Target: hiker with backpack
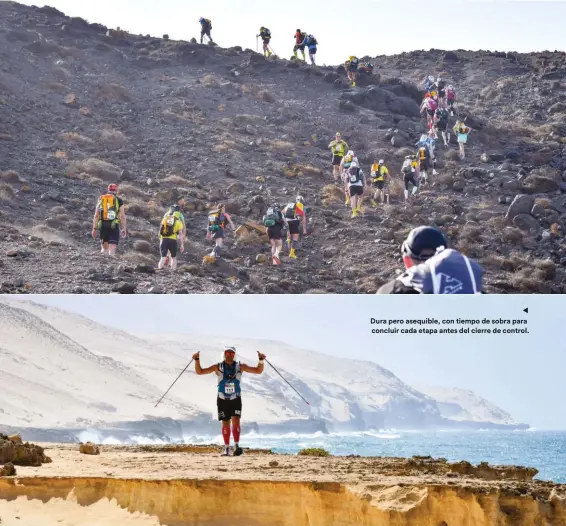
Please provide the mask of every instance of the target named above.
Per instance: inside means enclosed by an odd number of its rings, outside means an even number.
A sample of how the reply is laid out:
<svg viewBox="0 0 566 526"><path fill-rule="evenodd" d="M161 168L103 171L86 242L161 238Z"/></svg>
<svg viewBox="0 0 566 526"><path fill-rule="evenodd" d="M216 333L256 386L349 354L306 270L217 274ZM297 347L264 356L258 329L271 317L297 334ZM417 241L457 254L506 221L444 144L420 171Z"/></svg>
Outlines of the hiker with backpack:
<svg viewBox="0 0 566 526"><path fill-rule="evenodd" d="M263 217L263 223L266 228L266 232L271 245L272 265L281 265L280 252L282 248L283 230L286 223L285 219L279 205L275 204L267 209L266 213Z"/></svg>
<svg viewBox="0 0 566 526"><path fill-rule="evenodd" d="M446 106L446 82L439 76L436 80L435 84L435 88L438 94L438 104L440 108L445 108Z"/></svg>
<svg viewBox="0 0 566 526"><path fill-rule="evenodd" d="M344 67L347 73L348 79L352 87L355 87L358 73L359 62L358 58L354 56L350 56L348 60L345 62Z"/></svg>
<svg viewBox="0 0 566 526"><path fill-rule="evenodd" d="M97 202L95 213L93 219L92 236L95 240L98 231L101 243L101 253L106 255L115 256L120 237L125 238L127 234L124 201L118 197L118 184L108 184L107 193L102 195Z"/></svg>
<svg viewBox="0 0 566 526"><path fill-rule="evenodd" d="M169 213L165 215L161 222L159 234L160 238L160 250L161 258L158 265L159 270L163 269L169 262L171 270L175 271L177 267L177 251L184 252L184 238L185 226L179 211L173 210L173 213Z"/></svg>
<svg viewBox="0 0 566 526"><path fill-rule="evenodd" d="M304 198L301 196L297 196L295 202L290 203L285 206L282 212L288 227L288 237L287 242L289 250L289 257L296 260L296 251L300 235L300 225L302 219L302 230L303 236L307 235L307 216L304 205Z"/></svg>
<svg viewBox="0 0 566 526"><path fill-rule="evenodd" d="M224 346L223 361L205 368L200 366L200 352L195 353L192 358L195 362L195 371L197 375L203 375L215 373L217 377L217 400L218 420L222 422L222 434L226 451L221 456L230 456L230 436L232 431L235 447L232 455L237 456L242 455L243 451L239 444L241 429L240 421L242 408L241 389L241 381L242 373L257 374L263 374L266 355L258 351L258 365L254 367L235 361L236 348L232 346Z"/></svg>
<svg viewBox="0 0 566 526"><path fill-rule="evenodd" d="M162 220L163 220L169 216L174 216L182 222L183 228L182 232L176 237L180 238L181 234L185 240L186 238L186 224L184 215L180 209L180 205L176 203L170 206L168 210L165 214ZM170 258L172 254L168 253L166 258L165 265L166 266L170 264Z"/></svg>
<svg viewBox="0 0 566 526"><path fill-rule="evenodd" d="M344 156L349 149L348 145L342 138L340 132L336 132L335 136L335 140L331 141L328 147L331 149L332 155L332 159L333 173L335 182L337 182L340 176L341 172L341 167Z"/></svg>
<svg viewBox="0 0 566 526"><path fill-rule="evenodd" d="M200 26L201 24L201 29L200 44L203 44L204 36L208 38L210 42L212 42L211 31L212 27L210 19L206 19L202 17L199 20Z"/></svg>
<svg viewBox="0 0 566 526"><path fill-rule="evenodd" d="M355 157L350 166L345 173L348 186L348 191L350 196L350 200L352 212L352 218L356 218L361 211L361 205L363 196L364 188L367 185L366 180L362 170L357 159Z"/></svg>
<svg viewBox="0 0 566 526"><path fill-rule="evenodd" d="M376 294L483 294L483 289L482 283L483 271L480 265L456 250L448 248L447 239L441 231L431 226L421 226L412 230L407 238L403 243L401 249L405 272L398 277L382 286Z"/></svg>
<svg viewBox="0 0 566 526"><path fill-rule="evenodd" d="M304 43L309 51L309 57L312 65L316 65L315 62L315 56L317 52L317 47L318 43L315 37L311 34L310 34L305 38Z"/></svg>
<svg viewBox="0 0 566 526"><path fill-rule="evenodd" d="M345 207L348 207L350 204L350 197L348 179L347 175L347 171L351 165L355 158L355 153L350 149L342 159L339 167L339 171L344 188L345 196L346 200L345 203Z"/></svg>
<svg viewBox="0 0 566 526"><path fill-rule="evenodd" d="M305 43L304 41L307 36L307 34L299 29L297 29L294 37L295 39L295 45L293 49L293 55L292 59L298 59L297 51L301 50L303 61L306 61L305 52Z"/></svg>
<svg viewBox="0 0 566 526"><path fill-rule="evenodd" d="M451 83L446 89L446 96L447 108L450 112L451 116L455 116L455 110L454 106L455 102L456 94L454 86Z"/></svg>
<svg viewBox="0 0 566 526"><path fill-rule="evenodd" d="M415 196L419 189L418 181L419 171L419 164L416 155L407 155L401 169L401 173L403 177L404 185L404 192L405 202L409 201L409 196Z"/></svg>
<svg viewBox="0 0 566 526"><path fill-rule="evenodd" d="M463 160L465 159L465 144L467 144L468 138L469 133L473 130L465 125L464 121L457 120L453 129L453 132L456 134L458 142L460 159Z"/></svg>
<svg viewBox="0 0 566 526"><path fill-rule="evenodd" d="M428 94L429 96L424 99L420 109L421 113L426 112L427 120L427 125L429 131L433 128L433 121L436 109L438 108L438 101L435 94L434 90L432 93Z"/></svg>
<svg viewBox="0 0 566 526"><path fill-rule="evenodd" d="M376 189L372 199L371 204L373 207L377 207L377 202L378 198L382 204L390 203L389 186L390 178L389 169L384 165L385 161L382 159L377 163L372 164L370 173L372 182Z"/></svg>
<svg viewBox="0 0 566 526"><path fill-rule="evenodd" d="M257 38L261 37L263 44L263 52L265 57L267 57L271 56L272 52L270 49L271 32L268 28L261 26L259 34L255 36Z"/></svg>
<svg viewBox="0 0 566 526"><path fill-rule="evenodd" d="M450 139L450 134L447 130L449 120L450 116L449 111L445 108L437 108L435 115L434 128L437 136L440 134L446 147L448 146Z"/></svg>
<svg viewBox="0 0 566 526"><path fill-rule="evenodd" d="M209 212L208 219L207 239L213 239L215 242L215 246L209 256L219 257L221 248L223 247L223 241L225 234L225 228L228 223L235 232L236 228L229 214L225 210L225 205L219 204L215 210Z"/></svg>

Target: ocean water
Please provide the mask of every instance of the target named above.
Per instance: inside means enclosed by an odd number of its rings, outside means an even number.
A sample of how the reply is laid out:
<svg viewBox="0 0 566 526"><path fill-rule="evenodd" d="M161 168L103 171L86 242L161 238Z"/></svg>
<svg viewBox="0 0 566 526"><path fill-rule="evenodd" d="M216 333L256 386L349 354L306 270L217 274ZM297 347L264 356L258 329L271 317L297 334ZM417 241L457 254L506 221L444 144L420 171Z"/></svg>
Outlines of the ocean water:
<svg viewBox="0 0 566 526"><path fill-rule="evenodd" d="M474 464L484 461L499 465L518 465L534 467L539 470L537 479L566 483L566 431L496 431L492 430L478 431L433 431L435 432L384 430L326 434L322 433L306 434L291 433L280 435L264 435L253 433L246 434L244 424L241 445L245 447L264 448L271 449L277 453L295 454L303 448L318 447L324 448L334 455L346 455L408 457L415 455L430 455L436 458L444 457L451 462L466 460ZM185 436L183 442L193 444L223 443L220 434L216 436ZM82 441L91 440L99 443L114 444L124 443L110 438L102 439L86 432L79 437ZM163 441L149 440L141 436L132 436L129 442L137 444L163 444Z"/></svg>
<svg viewBox="0 0 566 526"><path fill-rule="evenodd" d="M243 436L241 442L243 446L268 448L279 453L297 453L300 449L310 447L321 447L336 455L347 455L354 454L366 456L410 457L414 455L428 455L447 458L450 462L466 460L474 464L486 461L491 464L518 465L534 467L539 470L537 479L566 483L566 431L458 431L414 432L388 430L347 433L301 435L293 433L277 436L249 434ZM222 443L219 435L213 442Z"/></svg>

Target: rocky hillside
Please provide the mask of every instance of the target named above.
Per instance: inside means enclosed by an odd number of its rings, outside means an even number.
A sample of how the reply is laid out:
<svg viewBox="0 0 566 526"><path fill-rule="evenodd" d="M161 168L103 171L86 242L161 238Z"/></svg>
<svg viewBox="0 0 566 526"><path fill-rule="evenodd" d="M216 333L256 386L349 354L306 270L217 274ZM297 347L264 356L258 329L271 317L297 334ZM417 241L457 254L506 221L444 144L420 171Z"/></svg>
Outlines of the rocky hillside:
<svg viewBox="0 0 566 526"><path fill-rule="evenodd" d="M1 429L9 433L15 427L74 430L73 437L82 430L92 429L125 439L135 435L180 439L186 434L205 434L217 431L215 391L215 379L209 376L196 376L191 366L162 404L155 408L155 404L185 366L194 352L200 350L205 363L214 363L221 359L222 339L192 335L161 334L155 337L139 337L107 327L72 313L23 301L14 302L2 301L0 305L0 330L2 334L0 382L2 386ZM529 427L515 422L504 412L493 405L491 412L482 411L485 400L477 397L460 407L455 399L450 402L456 419L444 413L436 399L409 386L391 372L373 362L346 360L276 342L245 339L231 339L238 348L242 361L255 364L255 349L261 348L286 378L310 402L308 406L269 366L261 376L245 375L247 427L263 433L361 430L386 428L413 429L484 428L523 429ZM26 436L36 437L30 430Z"/></svg>
<svg viewBox="0 0 566 526"><path fill-rule="evenodd" d="M289 60L266 59L251 50L225 49L120 32L45 8L28 7L0 1L0 284L3 292L75 293L140 292L216 293L300 293L316 291L335 293L373 293L400 268L399 244L414 225L436 224L448 234L453 245L485 265L488 292L557 293L566 291L566 247L563 240L566 215L566 83L566 54L560 53L520 55L491 52L419 52L373 59L378 74L372 85L348 89L339 68L315 68ZM439 148L439 174L414 204L404 206L400 180L394 181L392 205L366 210L362 218L351 219L340 187L333 186L327 145L338 129L369 170L370 163L383 157L394 174L424 128L417 106L423 94L417 86L427 73L441 74L458 87L459 112L473 128L466 161L458 161L456 144ZM237 238L230 234L223 260L208 266L201 264L210 247L205 238L207 208L224 201L237 225L260 221L266 206L274 201L284 204L298 194L305 196L311 213L311 234L305 238L296 262L285 257L280 268L261 263L269 250L265 239L252 229ZM91 219L97 199L109 182L118 182L127 206L129 236L113 262L99 257L97 243L90 237ZM173 201L180 201L187 217L189 242L178 273L156 272L159 218Z"/></svg>

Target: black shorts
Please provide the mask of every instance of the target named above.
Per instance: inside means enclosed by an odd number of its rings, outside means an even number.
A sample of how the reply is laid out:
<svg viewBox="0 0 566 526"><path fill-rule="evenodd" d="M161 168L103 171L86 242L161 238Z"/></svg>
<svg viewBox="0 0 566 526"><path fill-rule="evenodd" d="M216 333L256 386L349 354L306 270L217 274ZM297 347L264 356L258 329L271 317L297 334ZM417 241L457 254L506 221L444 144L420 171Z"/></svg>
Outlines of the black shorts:
<svg viewBox="0 0 566 526"><path fill-rule="evenodd" d="M271 38L262 38L263 44L265 45L269 45Z"/></svg>
<svg viewBox="0 0 566 526"><path fill-rule="evenodd" d="M334 166L338 166L341 164L343 157L344 156L334 155L333 154L332 165Z"/></svg>
<svg viewBox="0 0 566 526"><path fill-rule="evenodd" d="M210 40L211 38L211 29L202 29L201 32L201 37L205 36L206 35Z"/></svg>
<svg viewBox="0 0 566 526"><path fill-rule="evenodd" d="M214 231L211 234L212 239L220 239L224 238L224 229L222 228L219 229Z"/></svg>
<svg viewBox="0 0 566 526"><path fill-rule="evenodd" d="M359 196L363 195L363 186L355 185L349 185L349 188L350 196Z"/></svg>
<svg viewBox="0 0 566 526"><path fill-rule="evenodd" d="M410 174L404 174L404 182L405 190L409 190L409 186L411 183L414 187L418 186L415 177L415 173L413 172Z"/></svg>
<svg viewBox="0 0 566 526"><path fill-rule="evenodd" d="M177 258L177 239L167 238L163 238L160 243L160 249L161 257L163 258L167 257L168 252L170 252L172 258Z"/></svg>
<svg viewBox="0 0 566 526"><path fill-rule="evenodd" d="M304 44L297 45L297 43L294 47L294 51L298 51L299 50L303 52L304 52L306 45Z"/></svg>
<svg viewBox="0 0 566 526"><path fill-rule="evenodd" d="M449 106L453 106L455 101L452 99L447 99L447 105Z"/></svg>
<svg viewBox="0 0 566 526"><path fill-rule="evenodd" d="M381 181L374 181L374 186L379 190L383 190L384 186L385 188L385 183L382 179Z"/></svg>
<svg viewBox="0 0 566 526"><path fill-rule="evenodd" d="M419 165L420 170L423 171L427 171L430 167L430 160L428 159L423 159L425 160L420 160Z"/></svg>
<svg viewBox="0 0 566 526"><path fill-rule="evenodd" d="M427 109L427 114L431 117L433 117L435 113L436 110Z"/></svg>
<svg viewBox="0 0 566 526"><path fill-rule="evenodd" d="M313 48L309 48L309 54L311 55L315 55L317 52L317 48L315 47Z"/></svg>
<svg viewBox="0 0 566 526"><path fill-rule="evenodd" d="M438 130L444 132L446 131L448 122L444 121L438 121L435 125L437 129Z"/></svg>
<svg viewBox="0 0 566 526"><path fill-rule="evenodd" d="M267 231L268 239L272 240L280 240L282 239L282 235L283 225L281 224L277 224L275 225L267 228Z"/></svg>
<svg viewBox="0 0 566 526"><path fill-rule="evenodd" d="M357 73L358 69L358 66L349 66L348 69L349 72L352 72Z"/></svg>
<svg viewBox="0 0 566 526"><path fill-rule="evenodd" d="M242 403L241 397L231 400L217 398L218 420L221 421L225 421L230 420L233 416L241 417Z"/></svg>
<svg viewBox="0 0 566 526"><path fill-rule="evenodd" d="M101 224L100 230L99 230L101 242L116 245L118 245L120 237L120 229L118 225L115 225L113 229L111 221L102 221Z"/></svg>
<svg viewBox="0 0 566 526"><path fill-rule="evenodd" d="M300 221L297 219L293 219L295 220L288 220L289 234L293 235L298 234L299 234L299 225Z"/></svg>
<svg viewBox="0 0 566 526"><path fill-rule="evenodd" d="M446 94L445 90L439 90L438 95L439 98L443 98L447 95Z"/></svg>

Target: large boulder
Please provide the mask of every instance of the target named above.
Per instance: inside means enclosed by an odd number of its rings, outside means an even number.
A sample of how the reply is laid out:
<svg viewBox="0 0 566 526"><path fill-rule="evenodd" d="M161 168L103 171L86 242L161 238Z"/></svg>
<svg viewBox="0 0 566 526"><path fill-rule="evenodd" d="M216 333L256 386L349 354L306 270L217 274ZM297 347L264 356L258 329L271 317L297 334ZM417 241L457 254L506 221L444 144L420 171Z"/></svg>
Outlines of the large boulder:
<svg viewBox="0 0 566 526"><path fill-rule="evenodd" d="M100 453L100 448L95 444L91 442L86 442L88 443L81 443L79 447L79 452L82 454L95 455L99 455Z"/></svg>
<svg viewBox="0 0 566 526"><path fill-rule="evenodd" d="M390 113L418 118L420 116L419 105L413 100L407 97L398 96L389 90L379 86L372 86L362 90L348 90L343 93L341 97L350 102L357 105L377 112Z"/></svg>
<svg viewBox="0 0 566 526"><path fill-rule="evenodd" d="M530 175L523 181L522 188L523 191L529 193L551 193L557 191L560 187L559 183L555 180L548 177L537 175Z"/></svg>
<svg viewBox="0 0 566 526"><path fill-rule="evenodd" d="M14 442L8 436L0 434L0 464L6 464L11 463L15 465L26 466L32 466L37 467L42 465L42 463L48 463L52 460L44 454L44 449L34 444L26 443L22 443L19 435Z"/></svg>
<svg viewBox="0 0 566 526"><path fill-rule="evenodd" d="M512 221L517 215L524 214L530 214L531 211L535 203L535 197L531 195L519 194L514 199L509 208L505 217L507 221Z"/></svg>

